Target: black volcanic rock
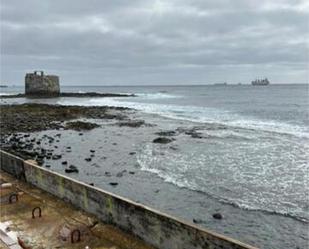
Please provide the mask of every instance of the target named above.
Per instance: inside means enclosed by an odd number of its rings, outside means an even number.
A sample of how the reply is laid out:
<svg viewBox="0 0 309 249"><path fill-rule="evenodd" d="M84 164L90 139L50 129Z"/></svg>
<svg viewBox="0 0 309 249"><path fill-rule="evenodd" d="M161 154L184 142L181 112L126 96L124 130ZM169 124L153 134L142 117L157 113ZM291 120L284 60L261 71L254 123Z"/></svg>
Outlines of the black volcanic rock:
<svg viewBox="0 0 309 249"><path fill-rule="evenodd" d="M159 137L153 140L153 143L157 143L166 144L174 141L174 139L172 139L164 137Z"/></svg>
<svg viewBox="0 0 309 249"><path fill-rule="evenodd" d="M220 213L215 213L212 215L214 219L220 219L220 221L223 217L224 216Z"/></svg>
<svg viewBox="0 0 309 249"><path fill-rule="evenodd" d="M143 125L145 125L145 121L143 120L131 120L127 121L122 121L116 124L121 127L124 126L135 128L137 128Z"/></svg>
<svg viewBox="0 0 309 249"><path fill-rule="evenodd" d="M79 171L76 166L72 165L70 165L68 169L67 167L65 170L66 173L78 173Z"/></svg>
<svg viewBox="0 0 309 249"><path fill-rule="evenodd" d="M173 136L177 135L176 131L162 131L154 133L158 135L161 136Z"/></svg>
<svg viewBox="0 0 309 249"><path fill-rule="evenodd" d="M79 131L84 130L91 130L95 128L100 127L100 125L93 123L80 121L77 121L73 122L68 122L65 127L67 128L65 129L70 129Z"/></svg>

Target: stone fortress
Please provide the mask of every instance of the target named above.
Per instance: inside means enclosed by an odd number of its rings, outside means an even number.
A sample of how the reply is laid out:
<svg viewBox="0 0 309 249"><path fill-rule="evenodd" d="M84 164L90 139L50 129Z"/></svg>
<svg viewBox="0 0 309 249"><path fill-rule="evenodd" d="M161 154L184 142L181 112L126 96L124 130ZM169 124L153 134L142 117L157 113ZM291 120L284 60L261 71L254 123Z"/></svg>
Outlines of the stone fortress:
<svg viewBox="0 0 309 249"><path fill-rule="evenodd" d="M27 73L25 77L25 94L28 96L37 96L52 97L56 97L60 95L60 90L59 77L55 75L44 75L44 71L34 71L34 73Z"/></svg>

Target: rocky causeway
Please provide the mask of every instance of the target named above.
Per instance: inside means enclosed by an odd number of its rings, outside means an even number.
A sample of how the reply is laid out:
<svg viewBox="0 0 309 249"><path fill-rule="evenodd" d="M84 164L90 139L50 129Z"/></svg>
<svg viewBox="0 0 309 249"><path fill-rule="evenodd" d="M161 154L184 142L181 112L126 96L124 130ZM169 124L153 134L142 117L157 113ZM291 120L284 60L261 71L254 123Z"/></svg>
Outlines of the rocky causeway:
<svg viewBox="0 0 309 249"><path fill-rule="evenodd" d="M128 94L106 93L88 92L84 93L68 92L61 92L56 96L57 98L62 97L85 97L83 98L90 97L134 97L137 95L132 94ZM26 98L24 97L31 98L42 98L42 96L31 96L21 93L17 94L5 95L0 95L0 98L4 98L2 99L9 98ZM54 96L50 96L53 97L54 99ZM44 98L46 98L45 95Z"/></svg>

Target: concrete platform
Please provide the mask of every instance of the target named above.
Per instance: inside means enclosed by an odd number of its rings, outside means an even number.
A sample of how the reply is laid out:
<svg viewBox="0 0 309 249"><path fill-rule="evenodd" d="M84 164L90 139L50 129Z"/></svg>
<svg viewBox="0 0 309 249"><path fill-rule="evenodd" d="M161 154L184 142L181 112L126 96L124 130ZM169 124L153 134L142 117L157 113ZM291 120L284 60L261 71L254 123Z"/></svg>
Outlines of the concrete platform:
<svg viewBox="0 0 309 249"><path fill-rule="evenodd" d="M0 210L0 248L33 248L62 248L117 249L152 249L153 247L147 245L137 238L124 232L113 226L104 224L100 222L93 216L86 213L59 199L44 191L17 180L8 174L0 170L0 184L7 182L12 183L12 187L5 188L0 190L1 199ZM41 217L39 217L39 209L41 209ZM80 241L78 241L78 234L80 233ZM33 209L37 207L33 214L32 213ZM71 233L75 230L74 234Z"/></svg>

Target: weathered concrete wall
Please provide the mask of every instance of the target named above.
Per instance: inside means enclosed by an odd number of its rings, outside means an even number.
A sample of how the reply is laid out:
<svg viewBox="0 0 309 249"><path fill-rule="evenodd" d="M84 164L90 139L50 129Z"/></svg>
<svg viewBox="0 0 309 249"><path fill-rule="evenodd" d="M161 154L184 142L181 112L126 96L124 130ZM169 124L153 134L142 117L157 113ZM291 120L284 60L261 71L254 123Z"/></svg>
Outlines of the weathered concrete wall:
<svg viewBox="0 0 309 249"><path fill-rule="evenodd" d="M139 237L146 242L158 248L167 249L220 249L254 249L252 247L237 241L204 229L198 227L139 204L100 189L90 186L72 179L39 167L27 162L20 164L21 159L0 150L1 162L1 169L19 177L23 170L26 181L58 197L63 199L84 210L95 215L104 222L112 224L126 231Z"/></svg>
<svg viewBox="0 0 309 249"><path fill-rule="evenodd" d="M30 73L26 74L25 79L25 94L29 96L47 96L51 97L54 96L58 96L60 93L59 77L54 75L46 75L41 71L39 75L36 71L34 73Z"/></svg>

